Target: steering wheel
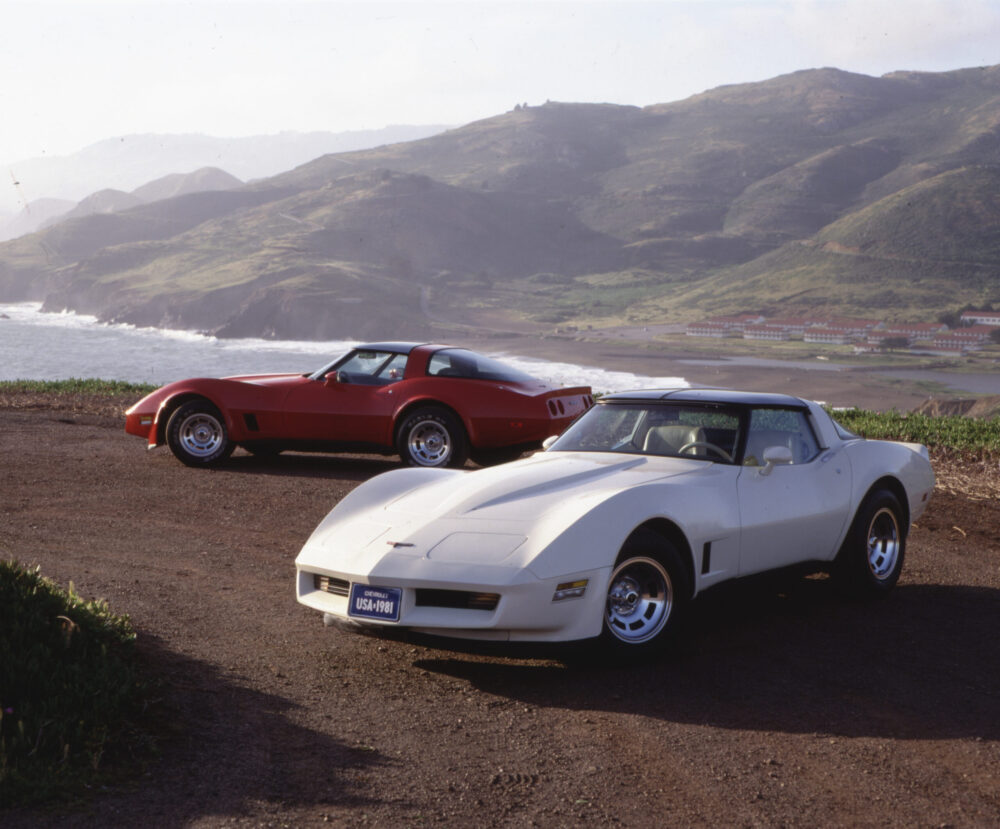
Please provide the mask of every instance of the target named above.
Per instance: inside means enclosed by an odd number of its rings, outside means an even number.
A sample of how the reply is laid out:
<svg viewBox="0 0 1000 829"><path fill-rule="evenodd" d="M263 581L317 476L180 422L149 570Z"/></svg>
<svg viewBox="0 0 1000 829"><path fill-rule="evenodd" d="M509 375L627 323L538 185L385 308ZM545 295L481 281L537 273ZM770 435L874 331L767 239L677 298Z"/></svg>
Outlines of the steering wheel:
<svg viewBox="0 0 1000 829"><path fill-rule="evenodd" d="M692 441L681 446L677 453L683 454L687 449L697 447L704 447L716 453L729 462L733 462L732 456L720 447L712 443L705 441Z"/></svg>

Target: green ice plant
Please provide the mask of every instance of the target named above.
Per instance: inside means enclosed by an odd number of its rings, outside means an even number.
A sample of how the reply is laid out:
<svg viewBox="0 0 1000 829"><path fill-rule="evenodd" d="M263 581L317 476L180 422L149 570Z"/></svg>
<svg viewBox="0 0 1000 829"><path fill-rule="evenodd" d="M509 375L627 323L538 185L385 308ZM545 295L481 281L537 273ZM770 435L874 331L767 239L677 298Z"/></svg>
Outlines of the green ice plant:
<svg viewBox="0 0 1000 829"><path fill-rule="evenodd" d="M106 752L126 730L144 692L133 661L135 634L128 617L113 613L104 600L86 600L76 592L72 583L65 590L41 575L38 568L28 568L15 561L0 561L0 807L41 800L69 792L101 775Z"/></svg>
<svg viewBox="0 0 1000 829"><path fill-rule="evenodd" d="M849 430L866 438L894 440L922 443L931 450L965 453L977 456L991 456L1000 453L1000 417L987 419L958 416L934 416L917 413L904 413L894 412L882 413L858 409L836 410L831 413L840 424Z"/></svg>

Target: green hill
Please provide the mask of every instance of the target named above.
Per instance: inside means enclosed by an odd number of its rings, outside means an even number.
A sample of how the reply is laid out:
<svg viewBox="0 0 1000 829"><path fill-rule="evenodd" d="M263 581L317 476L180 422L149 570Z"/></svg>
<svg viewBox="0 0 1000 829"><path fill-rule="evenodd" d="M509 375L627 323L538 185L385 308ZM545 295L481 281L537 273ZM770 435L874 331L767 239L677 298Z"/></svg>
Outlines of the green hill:
<svg viewBox="0 0 1000 829"><path fill-rule="evenodd" d="M950 171L911 186L832 222L811 238L787 244L748 263L722 271L673 296L672 305L726 314L747 307L774 313L799 313L822 307L856 315L911 319L932 316L944 309L1000 298L1000 235L996 230L1000 216L1000 167L975 166Z"/></svg>
<svg viewBox="0 0 1000 829"><path fill-rule="evenodd" d="M928 319L963 305L1000 301L1000 199L1000 66L937 74L897 72L877 79L831 69L807 70L759 83L721 87L679 102L644 107L557 103L525 107L418 141L322 157L273 178L225 191L182 195L123 211L66 220L41 232L0 245L0 299L39 299L52 309L70 308L135 323L212 330L224 335L299 337L430 336L446 322L476 324L482 319L535 324L681 320L722 311L872 313Z"/></svg>

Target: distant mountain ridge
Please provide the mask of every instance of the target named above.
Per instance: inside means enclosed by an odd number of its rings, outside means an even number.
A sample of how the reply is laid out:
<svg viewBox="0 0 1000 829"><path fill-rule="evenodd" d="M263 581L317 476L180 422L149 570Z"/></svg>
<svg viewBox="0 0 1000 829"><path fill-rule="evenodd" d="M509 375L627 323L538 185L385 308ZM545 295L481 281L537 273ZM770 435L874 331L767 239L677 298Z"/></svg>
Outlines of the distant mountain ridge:
<svg viewBox="0 0 1000 829"><path fill-rule="evenodd" d="M243 181L266 177L289 169L328 153L348 151L422 138L446 130L444 125L396 125L381 129L338 132L292 132L235 138L222 138L198 134L139 134L107 139L88 146L71 155L38 157L18 160L4 159L2 166L15 175L20 189L5 186L0 191L0 213L14 214L22 210L25 203L44 198L78 201L99 190L114 189L127 192L166 175L187 173L206 167L220 168Z"/></svg>
<svg viewBox="0 0 1000 829"><path fill-rule="evenodd" d="M242 186L244 182L224 171L216 168L203 168L188 174L172 174L147 183L129 193L112 189L101 190L88 196L66 213L49 219L40 224L41 229L57 223L98 213L118 213L145 204L192 193L232 190Z"/></svg>
<svg viewBox="0 0 1000 829"><path fill-rule="evenodd" d="M148 183L129 193L113 189L103 189L91 194L76 204L59 200L40 200L31 204L26 210L6 223L0 223L0 241L14 238L70 220L92 215L119 213L144 204L191 193L234 189L243 185L240 180L217 168L203 168L188 174L173 174Z"/></svg>
<svg viewBox="0 0 1000 829"><path fill-rule="evenodd" d="M177 196L112 214L69 219L41 232L0 245L0 299L41 298L49 309L69 308L138 324L210 330L222 335L312 338L431 336L456 325L562 325L641 324L747 310L770 314L823 313L925 320L958 307L1000 301L1000 66L935 74L899 72L876 78L830 69L805 70L758 83L720 87L678 102L644 107L555 103L526 107L415 141L328 155L224 193Z"/></svg>

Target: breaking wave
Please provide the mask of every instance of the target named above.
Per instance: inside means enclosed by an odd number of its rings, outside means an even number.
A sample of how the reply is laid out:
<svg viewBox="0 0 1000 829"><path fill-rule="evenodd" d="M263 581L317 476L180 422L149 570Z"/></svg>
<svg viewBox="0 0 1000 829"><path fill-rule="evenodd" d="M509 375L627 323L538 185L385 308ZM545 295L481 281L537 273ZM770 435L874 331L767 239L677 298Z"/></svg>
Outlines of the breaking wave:
<svg viewBox="0 0 1000 829"><path fill-rule="evenodd" d="M195 332L101 323L96 317L68 312L56 313L42 312L40 303L0 304L0 380L28 379L49 380L75 378L103 378L158 385L187 377L206 376L214 377L253 373L309 373L356 345L355 340L313 341L268 340L255 338L229 339ZM493 356L540 379L563 386L588 385L600 393L639 388L688 386L681 377L652 377L563 362L554 362L502 352L489 352Z"/></svg>

